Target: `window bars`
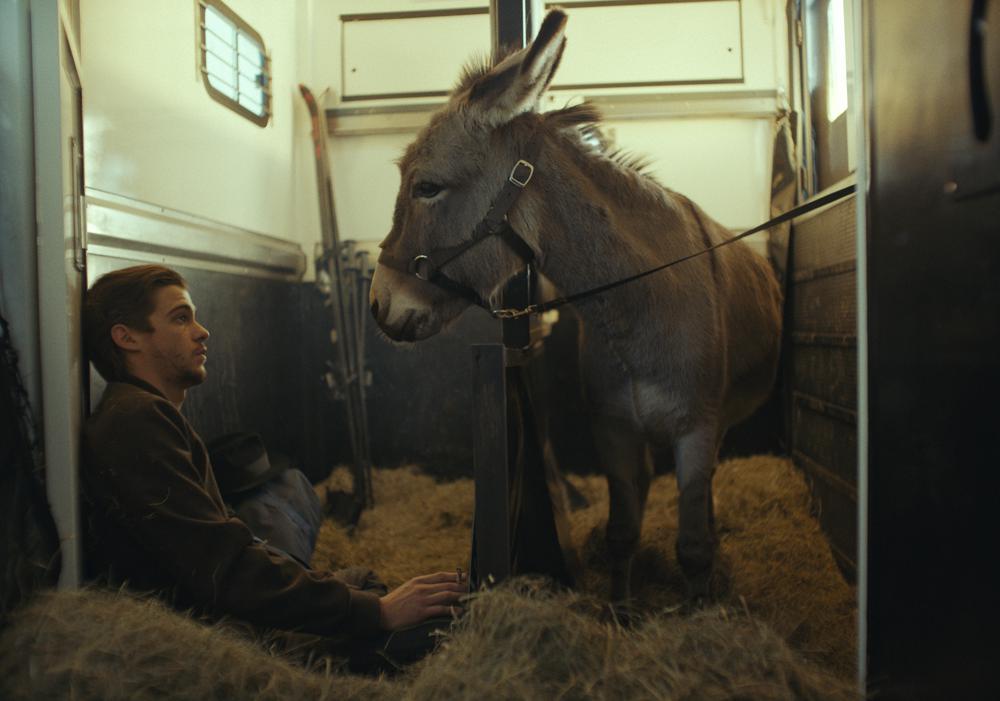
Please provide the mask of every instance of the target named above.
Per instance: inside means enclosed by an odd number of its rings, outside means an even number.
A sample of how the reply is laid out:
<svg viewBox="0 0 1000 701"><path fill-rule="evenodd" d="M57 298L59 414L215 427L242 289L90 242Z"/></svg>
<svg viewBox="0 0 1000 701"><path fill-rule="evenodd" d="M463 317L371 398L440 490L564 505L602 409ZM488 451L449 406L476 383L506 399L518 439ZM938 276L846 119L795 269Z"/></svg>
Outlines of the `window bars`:
<svg viewBox="0 0 1000 701"><path fill-rule="evenodd" d="M207 91L212 98L262 127L268 124L271 114L271 86L270 61L260 35L233 11L219 0L197 0L199 41L200 71Z"/></svg>

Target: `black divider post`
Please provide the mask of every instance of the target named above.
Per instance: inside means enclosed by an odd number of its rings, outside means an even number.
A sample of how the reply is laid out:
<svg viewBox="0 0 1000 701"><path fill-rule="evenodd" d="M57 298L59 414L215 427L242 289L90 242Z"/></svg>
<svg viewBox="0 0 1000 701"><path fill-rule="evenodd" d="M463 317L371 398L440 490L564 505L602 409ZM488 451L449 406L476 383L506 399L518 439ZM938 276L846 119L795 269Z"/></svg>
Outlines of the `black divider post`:
<svg viewBox="0 0 1000 701"><path fill-rule="evenodd" d="M474 365L474 427L473 432L475 495L475 513L471 571L471 578L476 587L501 581L511 575L511 550L509 522L509 478L507 444L507 391L505 374L506 356L504 345L499 344L472 345Z"/></svg>
<svg viewBox="0 0 1000 701"><path fill-rule="evenodd" d="M545 574L566 585L573 583L566 556L572 552L565 544L567 532L562 499L552 499L563 488L547 438L546 422L535 400L544 395L544 377L529 371L542 352L542 342L534 342L530 317L502 321L502 344L474 345L474 438L475 511L470 583L474 587L488 586L520 573ZM541 17L533 16L532 0L495 0L490 4L494 51L503 46L524 47ZM535 274L530 265L507 285L502 294L502 307L522 307L534 301Z"/></svg>

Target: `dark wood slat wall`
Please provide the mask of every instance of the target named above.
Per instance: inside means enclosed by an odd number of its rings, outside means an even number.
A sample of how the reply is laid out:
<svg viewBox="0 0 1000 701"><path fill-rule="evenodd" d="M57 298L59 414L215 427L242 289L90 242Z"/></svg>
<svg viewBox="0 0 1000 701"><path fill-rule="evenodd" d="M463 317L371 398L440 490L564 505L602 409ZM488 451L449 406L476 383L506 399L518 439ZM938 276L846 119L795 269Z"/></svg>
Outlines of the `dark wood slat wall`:
<svg viewBox="0 0 1000 701"><path fill-rule="evenodd" d="M259 433L269 451L285 454L314 481L326 477L333 464L332 456L338 447L318 440L323 435L341 432L334 428L335 405L327 399L321 380L324 359L322 326L314 321L321 312L321 300L311 299L316 291L294 281L275 280L167 263L186 278L201 323L210 330L208 372L206 383L189 391L182 410L206 443L223 434L237 431ZM92 255L88 256L88 274L92 282L105 273L144 261ZM106 384L95 371L91 373L91 401L96 404Z"/></svg>
<svg viewBox="0 0 1000 701"><path fill-rule="evenodd" d="M807 475L814 500L814 507L834 555L846 576L854 577L857 560L857 382L855 205L853 196L793 225L789 282L790 328L786 329L790 339L789 390L787 398L791 405L790 447L794 462Z"/></svg>

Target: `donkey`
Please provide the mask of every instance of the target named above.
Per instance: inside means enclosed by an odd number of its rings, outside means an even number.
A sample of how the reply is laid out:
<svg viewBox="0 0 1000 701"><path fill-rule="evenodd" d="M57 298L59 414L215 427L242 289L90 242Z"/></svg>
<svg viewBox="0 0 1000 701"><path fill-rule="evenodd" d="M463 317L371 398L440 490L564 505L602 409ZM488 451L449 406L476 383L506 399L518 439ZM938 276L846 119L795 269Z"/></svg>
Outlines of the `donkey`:
<svg viewBox="0 0 1000 701"><path fill-rule="evenodd" d="M401 181L390 233L384 241L370 291L371 309L380 328L395 341L415 342L438 333L473 302L492 298L531 256L540 272L566 294L625 277L727 240L731 234L687 198L660 185L625 158L604 153L586 137L597 128L599 114L587 104L539 114L534 107L554 76L565 44L566 14L552 9L531 46L494 60L492 65L466 68L444 109L437 112L400 159ZM739 241L574 304L582 323L581 372L592 415L595 444L606 471L610 499L606 541L611 562L611 600L625 600L630 595L630 572L653 470L652 447L672 452L679 488L679 524L676 552L692 598L707 596L715 551L712 481L720 444L728 427L748 416L768 396L775 377L779 347L781 294L770 264ZM527 186L513 200L508 181Z"/></svg>

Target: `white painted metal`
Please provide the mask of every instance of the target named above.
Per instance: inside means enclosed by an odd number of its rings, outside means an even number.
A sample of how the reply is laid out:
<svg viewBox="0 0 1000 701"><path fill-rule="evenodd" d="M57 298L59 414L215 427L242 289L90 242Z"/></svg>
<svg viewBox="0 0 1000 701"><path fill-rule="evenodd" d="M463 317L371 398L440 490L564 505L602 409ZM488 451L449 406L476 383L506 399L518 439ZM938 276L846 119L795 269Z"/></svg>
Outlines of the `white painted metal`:
<svg viewBox="0 0 1000 701"><path fill-rule="evenodd" d="M264 129L210 98L198 70L196 3L152 0L88 0L81 8L81 32L85 55L85 99L84 106L86 182L93 188L301 244L310 251L319 229L304 231L296 226L293 190L312 184L296 182L294 134L308 126L297 118L298 53L296 4L263 0L228 0L227 4L262 34L272 58L273 119ZM303 27L303 31L322 32L321 27Z"/></svg>
<svg viewBox="0 0 1000 701"><path fill-rule="evenodd" d="M49 502L60 536L62 554L60 586L69 589L79 586L81 576L80 521L78 491L79 446L83 412L83 374L80 323L80 309L84 278L76 266L77 254L74 243L74 227L78 227L79 205L71 193L80 191L70 143L80 140L80 104L78 72L70 48L76 34L71 25L66 32L63 20L76 14L64 10L71 0L32 0L30 4L34 114L38 289L44 447Z"/></svg>
<svg viewBox="0 0 1000 701"><path fill-rule="evenodd" d="M569 10L571 19L566 31L567 44L554 84L556 90L561 86L637 83L698 82L742 79L742 53L740 3L736 0L719 0L708 2L575 7Z"/></svg>
<svg viewBox="0 0 1000 701"><path fill-rule="evenodd" d="M584 98L598 103L619 148L652 157L654 175L704 205L712 215L733 229L748 228L767 218L770 194L770 170L773 120L787 107L788 67L787 31L783 0L759 0L740 3L738 32L743 41L743 83L650 87L553 89L542 106L549 110ZM399 175L394 161L442 102L423 98L342 102L335 91L328 94L326 103L333 111L331 153L339 217L345 237L370 242L379 241L389 229ZM590 45L573 27L591 8L571 7L568 29L570 37L567 51L590 52L625 76L636 67L609 47L607 37L595 37ZM339 56L332 54L339 37L328 36L332 44L316 39L315 85L337 85L340 78ZM683 12L700 5L734 7L737 3L696 2L649 5L657 11ZM315 5L314 25L340 21L326 5ZM463 55L442 67L451 85L468 56ZM399 20L399 33L390 39L398 45L411 46L407 20ZM601 7L602 12L632 12L638 5ZM567 53L556 79L562 82L572 56ZM412 9L412 3L398 2L391 9ZM386 2L367 11L386 11ZM755 244L762 249L766 234Z"/></svg>
<svg viewBox="0 0 1000 701"><path fill-rule="evenodd" d="M10 325L11 342L18 354L19 367L37 423L41 404L38 331L36 246L34 232L34 181L30 174L34 171L31 65L28 0L0 3L0 162L3 166L0 170L0 223L0 309Z"/></svg>
<svg viewBox="0 0 1000 701"><path fill-rule="evenodd" d="M90 254L144 260L170 265L184 265L225 271L247 276L256 276L297 280L305 270L305 256L297 243L266 236L162 207L156 207L88 188L86 200L86 219Z"/></svg>
<svg viewBox="0 0 1000 701"><path fill-rule="evenodd" d="M456 80L459 68L475 55L487 56L490 45L489 13L397 19L354 20L342 22L343 42L343 70L342 95L346 99L362 96L379 96L450 91Z"/></svg>
<svg viewBox="0 0 1000 701"><path fill-rule="evenodd" d="M850 94L854 107L849 113L856 138L849 142L853 154L857 182L856 199L857 353L857 470L857 534L857 683L860 696L865 696L867 672L868 550L868 486L869 396L867 278L868 197L870 178L868 130L869 120L869 104L866 98L869 75L855 69ZM867 36L865 30L865 0L845 0L849 3L851 20L848 31L854 42L847 48L855 67L866 66Z"/></svg>
<svg viewBox="0 0 1000 701"><path fill-rule="evenodd" d="M346 15L372 13L420 12L474 8L489 9L490 2L486 0L333 0L313 0L321 4L330 6L330 10L340 15Z"/></svg>
<svg viewBox="0 0 1000 701"><path fill-rule="evenodd" d="M607 131L617 145L648 157L650 164L649 171L663 184L686 195L698 203L714 218L729 228L745 230L767 220L770 202L770 171L773 119L705 119L679 119L668 122L645 120L607 121Z"/></svg>

